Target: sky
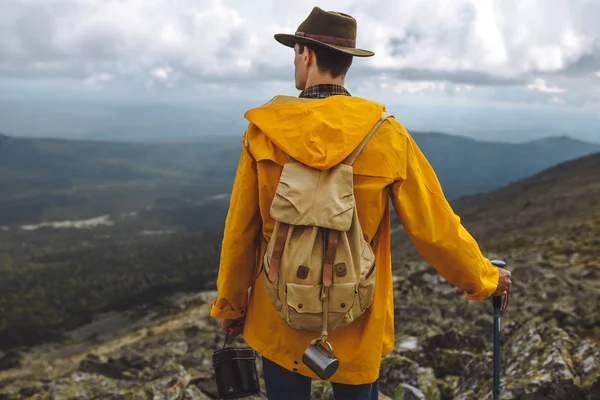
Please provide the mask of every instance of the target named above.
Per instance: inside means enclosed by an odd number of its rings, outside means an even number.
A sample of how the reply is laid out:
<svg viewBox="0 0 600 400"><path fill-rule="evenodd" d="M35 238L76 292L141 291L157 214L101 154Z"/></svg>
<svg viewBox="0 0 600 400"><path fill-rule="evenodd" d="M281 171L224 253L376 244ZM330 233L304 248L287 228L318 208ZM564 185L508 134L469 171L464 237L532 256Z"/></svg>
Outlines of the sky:
<svg viewBox="0 0 600 400"><path fill-rule="evenodd" d="M243 111L261 104L277 94L298 95L293 79L293 50L274 41L275 32L293 33L314 6L350 14L358 20L357 47L375 51L375 57L355 59L346 79L346 87L354 95L380 101L410 130L445 132L485 140L520 142L561 135L600 143L600 23L600 0L395 0L296 2L252 0L0 0L0 132L16 136L53 136L80 138L137 140L190 138L206 135L241 135L245 126Z"/></svg>

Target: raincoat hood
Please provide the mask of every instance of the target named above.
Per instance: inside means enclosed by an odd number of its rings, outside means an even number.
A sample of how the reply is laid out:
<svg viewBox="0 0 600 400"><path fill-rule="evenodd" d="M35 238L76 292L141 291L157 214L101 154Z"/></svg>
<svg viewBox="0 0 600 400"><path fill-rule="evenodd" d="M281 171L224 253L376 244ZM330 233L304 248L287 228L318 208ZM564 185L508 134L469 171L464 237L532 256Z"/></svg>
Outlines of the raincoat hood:
<svg viewBox="0 0 600 400"><path fill-rule="evenodd" d="M355 149L379 119L385 108L382 104L357 97L337 95L324 99L309 99L286 96L277 96L263 106L246 111L245 117L250 123L247 139L252 141L251 147L253 153L274 152L269 141L285 153L302 163L318 169L328 169L338 164Z"/></svg>

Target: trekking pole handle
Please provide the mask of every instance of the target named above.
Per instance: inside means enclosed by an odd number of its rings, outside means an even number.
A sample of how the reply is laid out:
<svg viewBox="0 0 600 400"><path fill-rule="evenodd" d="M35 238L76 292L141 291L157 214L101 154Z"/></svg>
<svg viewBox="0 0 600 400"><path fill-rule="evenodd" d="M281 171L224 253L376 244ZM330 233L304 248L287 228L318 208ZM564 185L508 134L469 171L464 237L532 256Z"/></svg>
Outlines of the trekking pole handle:
<svg viewBox="0 0 600 400"><path fill-rule="evenodd" d="M502 296L493 296L493 307L499 309L502 307ZM495 266L499 268L506 268L507 264L505 261L499 260L491 260L491 263Z"/></svg>

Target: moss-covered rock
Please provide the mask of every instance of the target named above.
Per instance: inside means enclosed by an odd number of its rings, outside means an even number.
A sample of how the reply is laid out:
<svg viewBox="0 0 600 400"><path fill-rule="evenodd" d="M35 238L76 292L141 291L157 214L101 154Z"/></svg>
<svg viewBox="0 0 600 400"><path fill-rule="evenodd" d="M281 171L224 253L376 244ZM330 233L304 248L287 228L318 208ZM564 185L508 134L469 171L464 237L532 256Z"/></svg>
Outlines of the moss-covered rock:
<svg viewBox="0 0 600 400"><path fill-rule="evenodd" d="M594 399L600 391L600 332L597 308L600 297L596 288L600 274L578 264L580 258L568 255L550 257L541 254L517 255L511 256L514 281L508 312L502 320L502 399ZM185 314L191 310L185 307L182 315L165 320L153 320L135 337L119 338L116 343L104 346L101 338L96 338L89 351L81 358L60 357L55 355L70 352L58 348L38 359L27 352L17 357L24 362L19 374L12 374L13 370L0 372L0 399L143 398L169 399L173 398L200 399L217 397L217 391L212 366L212 353L224 344L218 321L201 314ZM490 399L492 380L493 323L491 301L471 302L423 262L411 262L397 270L395 314L396 350L382 358L380 374L380 391L388 397L408 396L413 387L427 399ZM328 382L313 382L313 399L331 399L332 392ZM239 337L229 341L229 346L245 346L243 339ZM260 358L256 360L261 386L264 390Z"/></svg>
<svg viewBox="0 0 600 400"><path fill-rule="evenodd" d="M431 400L441 400L441 393L437 383L434 370L431 368L427 368L419 367L417 373L418 388L424 393L426 399Z"/></svg>
<svg viewBox="0 0 600 400"><path fill-rule="evenodd" d="M333 400L333 393L330 382L317 380L312 382L311 389L311 399L318 400Z"/></svg>
<svg viewBox="0 0 600 400"><path fill-rule="evenodd" d="M394 400L427 400L424 393L417 388L413 386L402 383L396 388L394 396Z"/></svg>
<svg viewBox="0 0 600 400"><path fill-rule="evenodd" d="M556 327L554 323L538 319L534 319L515 329L503 343L501 353L501 391L505 399L535 398L560 399L585 399L592 395L596 383L600 381L600 346L596 343L579 339ZM484 397L491 392L493 376L492 354L488 352L468 366L459 385L455 391L456 395L466 399Z"/></svg>
<svg viewBox="0 0 600 400"><path fill-rule="evenodd" d="M450 399L454 398L459 383L461 378L460 376L455 376L449 375L441 379L437 379L437 384L441 394L441 398L445 400L446 399Z"/></svg>
<svg viewBox="0 0 600 400"><path fill-rule="evenodd" d="M406 383L416 387L418 383L418 373L419 365L414 361L406 357L399 355L396 351L390 354L383 357L380 372L379 386L381 392L389 396L394 396L396 388L402 383Z"/></svg>

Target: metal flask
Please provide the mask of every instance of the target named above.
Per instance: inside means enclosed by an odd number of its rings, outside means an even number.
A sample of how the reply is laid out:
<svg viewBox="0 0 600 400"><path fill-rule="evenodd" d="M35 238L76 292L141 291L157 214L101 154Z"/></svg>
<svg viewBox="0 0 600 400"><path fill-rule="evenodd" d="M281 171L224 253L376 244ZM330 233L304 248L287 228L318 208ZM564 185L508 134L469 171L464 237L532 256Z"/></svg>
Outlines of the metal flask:
<svg viewBox="0 0 600 400"><path fill-rule="evenodd" d="M332 347L330 343L326 341L323 342L328 346L328 349L324 348L319 341L310 345L305 351L302 358L303 363L309 367L319 378L326 380L330 378L337 370L339 366L339 360L334 356Z"/></svg>

